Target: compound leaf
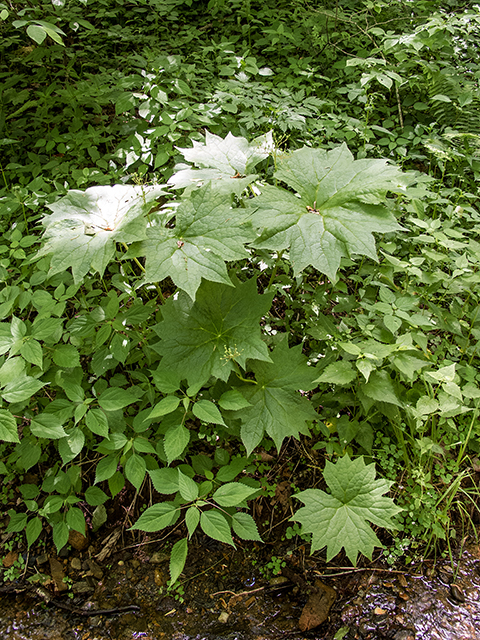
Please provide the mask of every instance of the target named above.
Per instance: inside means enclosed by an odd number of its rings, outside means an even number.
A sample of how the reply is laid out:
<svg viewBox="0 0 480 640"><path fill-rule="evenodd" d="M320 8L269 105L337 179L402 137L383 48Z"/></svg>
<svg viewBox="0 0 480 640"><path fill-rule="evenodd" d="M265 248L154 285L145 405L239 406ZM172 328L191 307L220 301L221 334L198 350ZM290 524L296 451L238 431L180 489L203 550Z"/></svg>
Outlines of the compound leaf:
<svg viewBox="0 0 480 640"><path fill-rule="evenodd" d="M311 552L327 547L327 563L344 548L349 559L355 565L359 551L371 560L374 547L382 545L368 523L391 529L396 528L391 518L401 511L390 498L383 496L389 489L392 483L382 479L375 480L375 464L365 465L363 457L352 460L346 455L335 464L327 461L323 475L332 494L316 489L309 489L295 495L305 504L291 519L301 522L303 532L312 534Z"/></svg>

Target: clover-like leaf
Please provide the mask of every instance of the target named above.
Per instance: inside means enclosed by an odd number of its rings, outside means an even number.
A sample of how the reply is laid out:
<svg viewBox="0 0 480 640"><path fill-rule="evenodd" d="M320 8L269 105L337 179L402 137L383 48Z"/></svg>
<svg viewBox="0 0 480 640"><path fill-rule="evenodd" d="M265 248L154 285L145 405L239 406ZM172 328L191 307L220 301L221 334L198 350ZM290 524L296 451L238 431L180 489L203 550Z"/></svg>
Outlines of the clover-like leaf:
<svg viewBox="0 0 480 640"><path fill-rule="evenodd" d="M327 547L327 563L344 548L349 559L355 565L359 551L371 560L374 546L383 546L368 523L391 529L397 528L391 518L402 510L395 505L392 499L383 495L390 489L392 483L382 479L375 480L375 464L365 465L363 457L352 460L346 455L335 464L327 461L323 475L332 494L316 489L309 489L294 495L305 504L291 519L301 522L303 533L312 533L311 552Z"/></svg>
<svg viewBox="0 0 480 640"><path fill-rule="evenodd" d="M189 384L199 389L212 375L226 382L237 361L244 369L247 358L270 362L268 349L261 338L259 320L267 313L272 301L272 294L258 295L256 288L256 283L254 279L243 283L236 282L234 287L207 281L203 281L197 292L195 303L185 294L181 292L177 299L169 298L162 308L163 321L153 329L161 339L154 347L163 356L162 367L178 374L181 379L187 379Z"/></svg>
<svg viewBox="0 0 480 640"><path fill-rule="evenodd" d="M146 187L123 185L89 187L86 191L72 190L64 197L52 204L46 205L54 212L41 220L46 230L43 237L44 244L34 259L49 255L51 259L50 273L54 274L72 268L75 283L79 283L91 268L102 275L108 263L113 257L117 242L128 243L145 239L147 220L145 216L151 210L154 199L165 193L161 186Z"/></svg>
<svg viewBox="0 0 480 640"><path fill-rule="evenodd" d="M255 166L262 160L268 157L274 148L272 131L256 138L250 144L244 137L235 137L230 133L223 139L207 131L204 143L193 141L193 148L178 148L188 162L194 163L197 168L187 168L184 164L167 182L177 188L192 187L196 188L210 182L213 188L223 193L234 193L238 195L252 182L259 176L252 173Z"/></svg>
<svg viewBox="0 0 480 640"><path fill-rule="evenodd" d="M256 235L245 214L245 209L233 209L225 200L225 196L207 186L181 202L175 213L175 228L167 228L161 225L150 227L146 239L131 250L134 255L146 256L145 282L159 282L169 276L179 288L186 291L193 300L202 278L231 285L225 262L238 260L249 257L244 244L254 240Z"/></svg>
<svg viewBox="0 0 480 640"><path fill-rule="evenodd" d="M241 388L242 394L251 406L239 410L236 415L242 419L241 437L249 455L262 439L265 432L270 435L279 449L284 439L291 436L298 438L299 433L309 434L306 421L318 417L308 400L299 394L298 390L309 390L313 388L313 381L316 377L315 368L307 366L307 358L301 354L301 345L290 349L284 339L271 354L271 363L257 361L251 364L251 368L255 374L256 385L247 385Z"/></svg>
<svg viewBox="0 0 480 640"><path fill-rule="evenodd" d="M310 264L334 281L342 257L349 257L354 254L365 255L377 260L373 232L384 233L401 229L386 204L386 191L404 192L407 184L413 179L385 160L354 160L346 145L342 145L331 150L303 148L280 160L280 166L274 176L295 190L298 195L279 187L265 185L260 196L249 201L250 205L257 209L252 218L253 223L264 230L255 246L275 250L290 249L290 260L297 275Z"/></svg>

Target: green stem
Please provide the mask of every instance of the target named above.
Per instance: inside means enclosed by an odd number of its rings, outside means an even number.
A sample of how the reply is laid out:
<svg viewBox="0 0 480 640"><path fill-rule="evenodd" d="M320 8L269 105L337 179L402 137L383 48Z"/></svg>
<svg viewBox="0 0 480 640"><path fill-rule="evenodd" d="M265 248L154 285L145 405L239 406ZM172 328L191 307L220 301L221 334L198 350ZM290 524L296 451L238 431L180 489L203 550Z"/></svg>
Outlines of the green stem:
<svg viewBox="0 0 480 640"><path fill-rule="evenodd" d="M163 304L165 303L165 299L158 283L154 283L154 285L156 289L161 302ZM145 273L146 271L145 267L144 267L136 257L133 257L134 262L135 262L142 272ZM128 245L123 242L121 243L127 253L128 250Z"/></svg>
<svg viewBox="0 0 480 640"><path fill-rule="evenodd" d="M278 268L278 266L283 254L283 250L279 252L278 253L277 258L270 278L267 287L267 291L271 286L276 276Z"/></svg>

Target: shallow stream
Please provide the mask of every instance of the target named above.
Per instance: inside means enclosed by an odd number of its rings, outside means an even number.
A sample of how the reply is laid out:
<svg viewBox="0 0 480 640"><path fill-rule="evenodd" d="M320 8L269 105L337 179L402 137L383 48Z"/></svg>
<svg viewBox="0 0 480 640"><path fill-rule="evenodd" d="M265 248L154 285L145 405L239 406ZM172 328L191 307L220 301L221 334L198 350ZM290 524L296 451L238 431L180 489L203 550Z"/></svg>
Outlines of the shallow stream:
<svg viewBox="0 0 480 640"><path fill-rule="evenodd" d="M133 555L127 552L116 554L101 566L88 557L88 551L58 560L67 579L65 591L54 599L73 609L69 611L47 603L32 590L15 593L0 594L0 637L10 640L161 640L272 640L278 638L304 638L314 640L352 639L433 640L480 640L480 545L470 546L454 564L428 561L407 571L391 570L380 564L355 570L324 565L321 561L290 552L285 558L286 574L299 577L296 583L284 575L270 576L252 565L252 557L246 552L226 550L220 545L207 549L198 548L186 575L182 593L167 594L168 557L157 551L148 556L144 552ZM319 580L336 590L336 599L325 622L310 631L300 632L299 620L310 594L303 588L306 577L309 585ZM138 604L139 611L94 615L96 609L108 610Z"/></svg>

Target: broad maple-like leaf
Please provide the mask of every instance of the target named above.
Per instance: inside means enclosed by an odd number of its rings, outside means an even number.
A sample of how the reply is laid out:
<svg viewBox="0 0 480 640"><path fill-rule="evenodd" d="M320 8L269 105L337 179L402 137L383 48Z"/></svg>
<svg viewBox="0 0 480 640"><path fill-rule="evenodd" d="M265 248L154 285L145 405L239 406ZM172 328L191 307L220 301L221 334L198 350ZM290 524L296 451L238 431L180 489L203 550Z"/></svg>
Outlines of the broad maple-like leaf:
<svg viewBox="0 0 480 640"><path fill-rule="evenodd" d="M212 187L224 193L235 193L239 195L249 184L255 180L258 176L252 173L255 166L262 160L268 157L274 148L272 131L256 138L250 144L244 137L235 137L230 133L223 139L206 131L205 144L193 141L193 148L178 148L188 162L194 163L197 168L182 168L169 179L168 183L176 188L195 187L201 186L210 181Z"/></svg>
<svg viewBox="0 0 480 640"><path fill-rule="evenodd" d="M315 370L307 365L307 358L301 354L301 345L290 349L284 339L271 353L271 363L253 362L250 367L255 374L256 384L242 386L241 391L244 398L250 402L251 406L240 410L235 415L241 418L242 423L241 432L242 441L247 450L248 456L261 441L265 432L272 437L279 450L284 439L293 436L298 438L299 433L308 434L309 430L305 422L318 417L309 401L298 393L298 389L309 390L314 387Z"/></svg>
<svg viewBox="0 0 480 640"><path fill-rule="evenodd" d="M383 496L390 488L392 483L385 480L375 480L375 467L373 463L366 466L362 457L352 460L346 455L335 464L327 461L323 475L332 494L316 489L309 489L294 495L305 504L291 519L301 522L303 533L312 533L311 552L327 547L327 562L340 552L343 546L350 561L355 565L359 551L371 560L374 547L382 545L368 523L391 529L397 528L391 518L402 510L394 504L393 499Z"/></svg>
<svg viewBox="0 0 480 640"><path fill-rule="evenodd" d="M147 221L144 215L151 210L153 200L166 192L159 186L145 187L124 185L90 187L84 192L77 190L70 190L66 196L47 206L54 212L41 220L45 228L44 245L36 255L35 259L51 254L50 274L54 274L72 268L75 283L79 283L91 268L103 275L104 270L114 254L117 242L129 243L145 238Z"/></svg>
<svg viewBox="0 0 480 640"><path fill-rule="evenodd" d="M355 160L345 144L329 151L321 149L301 148L280 161L280 167L275 173L275 177L295 190L298 195L278 187L264 186L260 196L249 201L249 205L257 209L252 218L254 224L264 230L254 246L277 250L290 249L290 260L297 275L310 264L334 281L342 257L354 254L366 255L377 260L373 232L383 233L401 229L385 203L386 191L401 192L412 179L384 160Z"/></svg>
<svg viewBox="0 0 480 640"><path fill-rule="evenodd" d="M182 201L176 211L175 228L166 228L161 225L148 228L147 237L139 246L134 248L136 255L146 256L145 282L158 282L169 276L179 288L185 290L193 300L202 278L231 285L224 261L239 260L249 256L243 244L253 240L255 235L250 222L246 220L245 209L233 209L225 201L225 197L208 186L193 193L190 198Z"/></svg>
<svg viewBox="0 0 480 640"><path fill-rule="evenodd" d="M181 379L187 379L190 386L199 389L212 375L226 382L237 361L244 369L247 358L270 362L268 348L262 340L259 321L267 313L272 301L273 294L258 295L256 288L256 281L253 279L244 283L234 282L234 287L203 280L197 291L195 302L182 291L176 300L170 297L162 308L163 321L153 329L161 339L154 347L162 356L162 369L176 372Z"/></svg>

